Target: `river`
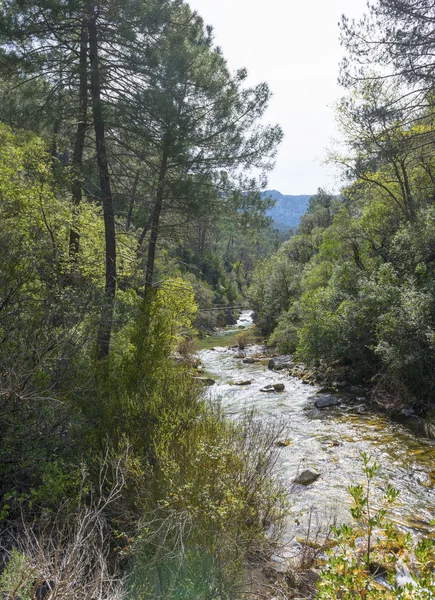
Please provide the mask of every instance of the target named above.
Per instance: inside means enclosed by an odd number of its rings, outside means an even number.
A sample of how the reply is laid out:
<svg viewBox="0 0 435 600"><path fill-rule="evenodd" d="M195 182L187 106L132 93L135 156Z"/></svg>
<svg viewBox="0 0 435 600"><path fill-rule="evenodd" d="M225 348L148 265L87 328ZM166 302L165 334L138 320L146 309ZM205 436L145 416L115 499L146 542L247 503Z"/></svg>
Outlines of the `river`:
<svg viewBox="0 0 435 600"><path fill-rule="evenodd" d="M286 430L283 437L289 440L289 446L275 450L280 453L278 463L279 475L289 489L292 511L288 524L286 541L290 543L295 536L304 534L309 513L314 511L320 525L324 525L335 515L339 521L349 521L349 498L347 487L363 480L361 452L365 452L381 465L381 471L375 482L374 489L375 505L389 483L400 491L398 502L391 514L391 519L404 528L428 534L435 533L430 521L434 517L435 495L435 441L419 438L402 424L394 422L386 415L375 412L363 403L318 410L314 405L316 387L303 384L299 379L291 377L286 373L270 371L265 363L245 364L234 356L238 351L226 346L241 327L248 329L252 326L251 311L244 311L235 327L225 329L206 341L209 349L200 350L199 357L206 371L216 382L209 392L213 400L220 403L227 414L236 418L252 408L261 420L279 419L284 422ZM306 487L291 484L296 475L306 468L314 469L321 474L318 480ZM260 391L265 385L284 382L285 392L265 393ZM261 352L261 346L250 346L245 351L248 356ZM239 387L230 383L242 380L251 380L253 384Z"/></svg>

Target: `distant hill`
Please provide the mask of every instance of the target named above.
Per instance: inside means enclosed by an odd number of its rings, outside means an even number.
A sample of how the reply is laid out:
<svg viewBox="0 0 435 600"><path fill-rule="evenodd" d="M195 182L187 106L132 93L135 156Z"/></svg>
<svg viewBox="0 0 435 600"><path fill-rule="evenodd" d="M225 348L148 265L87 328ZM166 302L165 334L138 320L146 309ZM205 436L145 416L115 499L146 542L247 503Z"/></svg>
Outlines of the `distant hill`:
<svg viewBox="0 0 435 600"><path fill-rule="evenodd" d="M275 227L281 231L290 228L296 227L299 223L300 218L306 211L311 195L284 195L276 190L269 190L263 193L263 197L269 196L277 202L274 207L267 211L267 215L273 218Z"/></svg>

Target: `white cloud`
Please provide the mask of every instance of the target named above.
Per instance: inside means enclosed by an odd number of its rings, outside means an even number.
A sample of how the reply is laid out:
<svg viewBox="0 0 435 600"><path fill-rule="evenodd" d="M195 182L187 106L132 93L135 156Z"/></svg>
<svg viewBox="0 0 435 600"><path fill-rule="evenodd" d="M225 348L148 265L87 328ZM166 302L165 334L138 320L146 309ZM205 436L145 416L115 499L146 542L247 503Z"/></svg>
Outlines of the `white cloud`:
<svg viewBox="0 0 435 600"><path fill-rule="evenodd" d="M331 138L336 135L333 107L334 102L344 93L337 83L338 66L343 54L339 41L338 22L343 12L349 16L360 17L366 8L365 0L230 0L190 0L191 7L199 12L207 24L213 25L216 43L221 46L231 69L247 67L252 85L261 81L267 81L273 92L274 96L267 114L267 120L282 125L286 137L280 148L276 168L269 178L269 187L277 189L286 194L314 193L319 186L333 188L336 174L333 168L321 165Z"/></svg>

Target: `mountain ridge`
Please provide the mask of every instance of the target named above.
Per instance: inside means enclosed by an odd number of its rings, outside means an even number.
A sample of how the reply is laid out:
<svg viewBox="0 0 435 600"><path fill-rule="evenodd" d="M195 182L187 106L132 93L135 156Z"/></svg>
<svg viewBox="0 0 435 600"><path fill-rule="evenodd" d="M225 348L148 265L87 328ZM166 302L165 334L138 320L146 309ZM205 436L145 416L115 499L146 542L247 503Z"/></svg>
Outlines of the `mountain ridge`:
<svg viewBox="0 0 435 600"><path fill-rule="evenodd" d="M272 218L277 229L284 230L298 226L301 217L306 211L309 200L313 194L293 195L287 195L283 194L277 190L273 189L271 190L267 190L262 194L263 198L270 197L275 201L275 206L266 211L267 216Z"/></svg>

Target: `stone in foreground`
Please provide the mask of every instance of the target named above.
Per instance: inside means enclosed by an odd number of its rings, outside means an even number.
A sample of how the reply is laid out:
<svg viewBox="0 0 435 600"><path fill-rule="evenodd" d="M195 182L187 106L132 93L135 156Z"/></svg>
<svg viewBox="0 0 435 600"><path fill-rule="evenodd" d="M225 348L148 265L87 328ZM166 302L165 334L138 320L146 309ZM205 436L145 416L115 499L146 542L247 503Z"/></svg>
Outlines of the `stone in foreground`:
<svg viewBox="0 0 435 600"><path fill-rule="evenodd" d="M278 384L273 384L274 391L281 392L285 390L285 385L282 383L276 383Z"/></svg>
<svg viewBox="0 0 435 600"><path fill-rule="evenodd" d="M320 477L320 473L315 472L314 470L308 469L300 473L292 482L297 484L304 485L309 485L314 482Z"/></svg>
<svg viewBox="0 0 435 600"><path fill-rule="evenodd" d="M336 406L340 403L340 400L333 396L325 395L323 396L319 396L315 401L315 406L319 409L327 408L331 407Z"/></svg>
<svg viewBox="0 0 435 600"><path fill-rule="evenodd" d="M268 365L268 369L279 371L279 370L288 369L292 366L293 362L293 356L289 355L285 356L283 356L270 359Z"/></svg>
<svg viewBox="0 0 435 600"><path fill-rule="evenodd" d="M270 393L271 392L281 392L285 390L285 385L281 383L276 383L278 384L270 384L259 390L262 392Z"/></svg>
<svg viewBox="0 0 435 600"><path fill-rule="evenodd" d="M270 393L275 391L273 385L268 385L263 388L260 389L260 392Z"/></svg>

